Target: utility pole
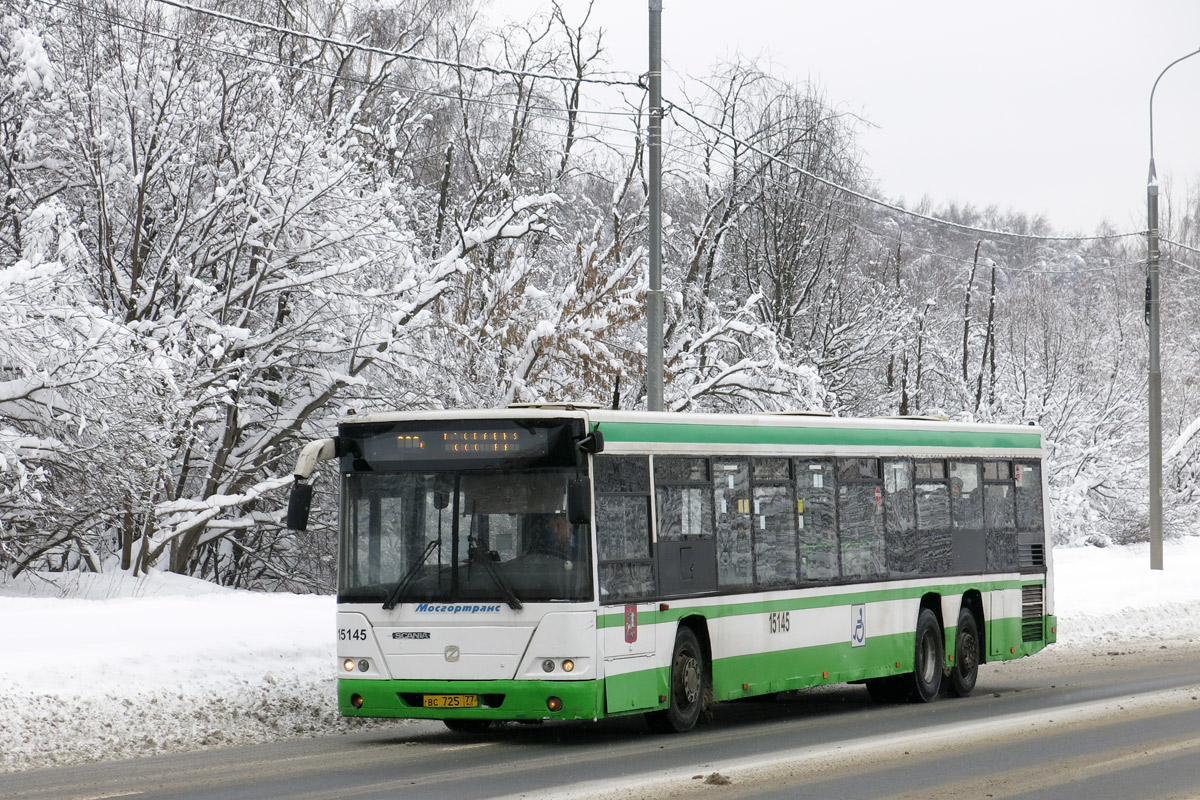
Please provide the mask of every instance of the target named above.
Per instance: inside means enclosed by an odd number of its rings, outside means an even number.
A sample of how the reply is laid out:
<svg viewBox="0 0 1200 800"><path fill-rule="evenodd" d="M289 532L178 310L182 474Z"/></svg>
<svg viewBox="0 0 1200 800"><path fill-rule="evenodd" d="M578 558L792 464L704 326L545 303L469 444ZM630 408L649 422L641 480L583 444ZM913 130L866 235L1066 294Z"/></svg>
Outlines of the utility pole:
<svg viewBox="0 0 1200 800"><path fill-rule="evenodd" d="M1149 475L1150 569L1163 570L1162 518L1162 457L1160 331L1158 203L1158 186L1153 158L1151 154L1147 188L1147 230L1148 252L1146 313L1149 330L1148 384L1149 390Z"/></svg>
<svg viewBox="0 0 1200 800"><path fill-rule="evenodd" d="M662 0L649 0L649 68L648 77L649 99L648 139L649 157L649 288L646 304L647 334L647 410L662 411L664 375L663 352L662 236L661 175L662 125L663 111L661 95L661 22Z"/></svg>
<svg viewBox="0 0 1200 800"><path fill-rule="evenodd" d="M1149 389L1149 483L1150 569L1163 570L1162 447L1160 338L1159 237L1159 218L1158 185L1154 157L1153 102L1158 83L1169 69L1177 63L1200 53L1199 49L1173 61L1165 67L1154 82L1149 101L1149 124L1150 156L1147 189L1147 232L1148 254L1146 294L1146 320L1149 327L1148 385Z"/></svg>

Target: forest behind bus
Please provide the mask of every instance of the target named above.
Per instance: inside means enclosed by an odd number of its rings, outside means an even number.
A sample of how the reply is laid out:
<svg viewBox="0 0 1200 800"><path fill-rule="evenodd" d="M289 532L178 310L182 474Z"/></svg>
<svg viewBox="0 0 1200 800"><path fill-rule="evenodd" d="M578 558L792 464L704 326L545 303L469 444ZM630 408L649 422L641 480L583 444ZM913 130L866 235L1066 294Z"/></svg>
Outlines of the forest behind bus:
<svg viewBox="0 0 1200 800"><path fill-rule="evenodd" d="M157 2L57 3L11 0L0 14L0 515L0 565L9 579L24 571L171 571L236 588L328 593L333 588L335 482L328 468L317 474L314 522L306 534L285 530L282 510L297 449L353 410L473 408L560 398L644 408L647 266L646 96L636 76L608 73L600 30L558 11L506 29L488 25L469 0L404 0L371 6L254 0L220 4L224 17ZM664 146L665 407L673 411L743 412L817 409L843 416L939 414L955 419L1039 425L1044 429L1056 544L1128 544L1148 538L1146 240L1137 221L1101 221L1081 238L1016 209L963 207L925 198L907 210L880 202L857 138L866 123L814 85L785 82L747 62L723 64L684 97L669 97ZM1200 341L1196 340L1200 197L1184 176L1163 176L1162 317L1165 536L1200 531L1193 495L1200 486Z"/></svg>

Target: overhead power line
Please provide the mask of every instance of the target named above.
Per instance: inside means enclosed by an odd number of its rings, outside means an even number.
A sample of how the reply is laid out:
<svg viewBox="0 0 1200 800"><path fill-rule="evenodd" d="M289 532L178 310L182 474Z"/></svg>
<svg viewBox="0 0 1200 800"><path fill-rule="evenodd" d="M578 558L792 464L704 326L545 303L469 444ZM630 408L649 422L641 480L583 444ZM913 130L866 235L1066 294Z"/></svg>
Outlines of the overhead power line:
<svg viewBox="0 0 1200 800"><path fill-rule="evenodd" d="M505 68L474 64L407 53L279 26L227 13L200 7L176 0L155 0L155 2L182 10L217 18L276 33L288 35L335 46L376 54L390 58L481 73L550 80L565 83L584 83L608 86L644 89L642 85L636 81L567 76L551 73L516 70Z"/></svg>
<svg viewBox="0 0 1200 800"><path fill-rule="evenodd" d="M894 239L896 233L889 231L881 231L864 222L861 214L855 213L853 203L848 199L833 197L818 201L795 193L795 187L764 174L754 176L754 181L771 185L786 192L793 192L788 197L788 202L798 203L835 219L844 225L880 240ZM1032 266L1010 266L999 263L991 265L996 269L1013 274L1052 275L1097 273L1117 271L1139 266L1145 267L1145 260L1114 263L1083 269L1073 267L1043 268ZM909 241L904 242L904 249L940 259L950 263L969 266L976 262L972 257L951 254ZM717 160L725 167L733 167L732 157L722 153L713 153L711 157ZM686 131L685 135L695 138L698 134ZM842 209L835 211L835 204Z"/></svg>
<svg viewBox="0 0 1200 800"><path fill-rule="evenodd" d="M549 80L562 83L579 83L644 90L644 85L638 81L569 76L543 72L516 70L424 56L387 49L284 27L193 5L179 0L154 0L159 4L275 33L392 58L465 71ZM978 235L1031 241L1054 242L1106 241L1146 235L1147 231L1091 236L1046 236L983 228L955 222L917 212L848 187L814 173L796 164L774 155L706 120L682 106L666 103L669 112L677 112L705 128L789 169L864 202L913 218ZM1162 241L1195 252L1200 252L1166 239ZM410 87L410 91L431 94L437 93ZM480 101L496 105L501 103ZM593 113L580 109L581 113ZM597 112L606 115L613 112Z"/></svg>
<svg viewBox="0 0 1200 800"><path fill-rule="evenodd" d="M1159 242L1169 244L1173 246L1192 253L1200 254L1200 249L1162 237Z"/></svg>
<svg viewBox="0 0 1200 800"><path fill-rule="evenodd" d="M84 16L128 30L174 42L182 42L215 55L232 57L267 66L322 78L336 79L365 86L379 86L406 93L511 111L520 110L528 112L531 119L557 122L562 122L568 113L568 109L456 94L411 86L390 78L383 78L376 81L350 74L342 74L326 69L283 62L277 58L247 49L225 49L193 37L147 27L103 10L99 10L71 0L32 0L49 8L71 10ZM636 135L636 130L588 121L581 117L622 118L627 119L637 114L633 110L621 111L606 111L584 108L577 108L577 124L582 128L607 131L624 135ZM622 150L622 146L606 141L605 146L615 150Z"/></svg>
<svg viewBox="0 0 1200 800"><path fill-rule="evenodd" d="M1112 240L1145 235L1145 231L1095 236L1042 236L981 228L954 222L919 213L871 196L832 181L772 154L707 121L683 107L664 101L670 113L678 112L702 126L760 155L834 189L874 205L908 216L936 224L990 237L1001 237L1037 241L1062 241L1079 242Z"/></svg>

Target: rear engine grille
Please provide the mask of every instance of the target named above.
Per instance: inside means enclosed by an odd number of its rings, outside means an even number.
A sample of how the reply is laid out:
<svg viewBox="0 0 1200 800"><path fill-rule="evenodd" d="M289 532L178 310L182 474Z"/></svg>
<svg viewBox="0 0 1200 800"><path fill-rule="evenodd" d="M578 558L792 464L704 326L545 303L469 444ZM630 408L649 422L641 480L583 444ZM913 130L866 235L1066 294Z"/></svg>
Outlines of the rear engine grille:
<svg viewBox="0 0 1200 800"><path fill-rule="evenodd" d="M1044 597L1044 587L1040 585L1024 585L1022 589L1022 641L1027 642L1035 642L1043 639Z"/></svg>
<svg viewBox="0 0 1200 800"><path fill-rule="evenodd" d="M1021 543L1019 546L1019 567L1035 567L1044 566L1045 562L1044 555L1044 543L1039 542L1037 543Z"/></svg>

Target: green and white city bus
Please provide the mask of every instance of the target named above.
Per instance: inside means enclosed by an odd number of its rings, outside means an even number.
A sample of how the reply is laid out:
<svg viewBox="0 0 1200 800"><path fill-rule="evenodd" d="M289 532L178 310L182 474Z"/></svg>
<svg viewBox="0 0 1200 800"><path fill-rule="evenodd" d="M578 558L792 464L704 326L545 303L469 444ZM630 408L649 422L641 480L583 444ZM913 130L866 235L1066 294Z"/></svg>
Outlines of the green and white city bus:
<svg viewBox="0 0 1200 800"><path fill-rule="evenodd" d="M310 443L298 461L288 524L304 527L312 494L307 481L319 460L339 458L338 703L345 716L442 719L453 730L479 730L498 720L589 719L637 713L661 731L689 731L708 703L842 682L863 682L873 700L933 700L941 690L961 697L973 691L980 664L1034 654L1056 639L1042 434L1036 427L966 424L930 419L853 419L814 415L725 415L618 411L563 404L480 411L369 414L341 419L337 437Z"/></svg>

